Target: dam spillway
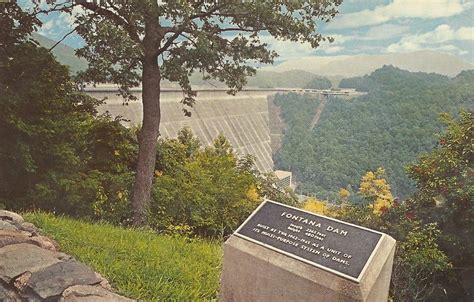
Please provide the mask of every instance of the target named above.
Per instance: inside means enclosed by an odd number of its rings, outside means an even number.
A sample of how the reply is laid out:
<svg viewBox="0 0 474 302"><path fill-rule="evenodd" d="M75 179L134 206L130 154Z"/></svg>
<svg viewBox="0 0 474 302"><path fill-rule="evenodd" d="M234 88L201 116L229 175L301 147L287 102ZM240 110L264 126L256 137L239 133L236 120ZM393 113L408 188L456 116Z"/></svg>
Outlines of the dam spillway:
<svg viewBox="0 0 474 302"><path fill-rule="evenodd" d="M273 171L273 166L270 130L269 102L268 97L280 92L288 92L284 89L255 89L243 90L234 96L227 94L225 90L211 89L197 90L196 104L191 108L179 103L183 97L181 90L161 90L161 113L160 136L166 138L175 138L179 130L188 126L200 140L203 146L211 146L213 141L221 132L229 140L237 154L242 155L250 154L256 157L256 167L261 171ZM116 95L117 89L98 88L86 89L86 93L98 99L107 98L104 105L99 106L98 111L102 113L108 112L112 117L121 116L128 121L123 122L128 127L139 125L142 120L141 90L131 92L137 97L137 101L132 101L125 104L121 96ZM186 117L183 111L184 107L191 112L191 117Z"/></svg>

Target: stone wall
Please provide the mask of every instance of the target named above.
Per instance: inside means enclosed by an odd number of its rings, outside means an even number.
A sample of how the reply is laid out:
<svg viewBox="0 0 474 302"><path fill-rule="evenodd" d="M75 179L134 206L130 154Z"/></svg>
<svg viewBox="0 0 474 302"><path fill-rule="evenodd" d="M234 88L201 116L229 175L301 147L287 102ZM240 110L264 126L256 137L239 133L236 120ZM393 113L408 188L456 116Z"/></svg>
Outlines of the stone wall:
<svg viewBox="0 0 474 302"><path fill-rule="evenodd" d="M25 221L20 215L8 211L0 210L0 301L61 301L68 302L79 301L83 302L90 301L109 301L128 302L135 301L113 293L112 289L107 280L102 277L84 264L76 260L71 256L61 252L56 242L42 235L39 229L32 224Z"/></svg>

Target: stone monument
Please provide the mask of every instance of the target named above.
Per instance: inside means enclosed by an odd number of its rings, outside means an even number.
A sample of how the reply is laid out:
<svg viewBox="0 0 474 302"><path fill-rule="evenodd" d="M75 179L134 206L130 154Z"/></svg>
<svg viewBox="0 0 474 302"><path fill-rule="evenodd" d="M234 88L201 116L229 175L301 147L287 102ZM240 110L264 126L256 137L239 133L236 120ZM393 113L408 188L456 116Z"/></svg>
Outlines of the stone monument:
<svg viewBox="0 0 474 302"><path fill-rule="evenodd" d="M266 199L225 243L223 270L221 278L220 301L331 301L387 301L395 247L395 240L388 235L359 226L308 212Z"/></svg>

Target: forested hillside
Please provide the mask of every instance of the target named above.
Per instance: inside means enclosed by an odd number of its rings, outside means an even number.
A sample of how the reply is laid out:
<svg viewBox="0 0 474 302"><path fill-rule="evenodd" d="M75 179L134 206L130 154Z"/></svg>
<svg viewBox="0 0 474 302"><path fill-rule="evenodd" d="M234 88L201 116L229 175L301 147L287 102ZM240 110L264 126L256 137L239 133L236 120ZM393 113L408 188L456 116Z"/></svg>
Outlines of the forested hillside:
<svg viewBox="0 0 474 302"><path fill-rule="evenodd" d="M413 191L414 186L405 173L406 165L413 162L419 154L428 151L435 145L436 135L442 128L439 118L439 113L446 112L456 114L462 107L471 110L474 106L474 90L473 71L465 71L453 79L435 74L413 73L390 66L385 66L368 76L343 80L341 86L370 92L366 96L350 101L332 98L327 103L317 126L313 130L309 127L312 116L319 102L315 100L311 101L310 97L293 94L276 96L275 102L282 107L282 117L287 125L282 147L275 160L277 168L293 171L299 186L298 192L313 193L321 197L330 197L342 187L350 185L355 188L361 177L368 170L374 170L378 167L384 167L395 196L405 197Z"/></svg>

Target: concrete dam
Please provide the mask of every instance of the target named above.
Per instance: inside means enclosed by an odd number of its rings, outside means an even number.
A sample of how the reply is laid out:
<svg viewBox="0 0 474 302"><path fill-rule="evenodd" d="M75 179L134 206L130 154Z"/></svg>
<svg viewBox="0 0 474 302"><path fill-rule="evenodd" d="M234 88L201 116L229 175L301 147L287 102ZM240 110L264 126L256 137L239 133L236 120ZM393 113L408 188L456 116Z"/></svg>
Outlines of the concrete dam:
<svg viewBox="0 0 474 302"><path fill-rule="evenodd" d="M269 171L273 170L272 152L270 135L269 106L268 97L280 92L281 94L287 90L242 90L235 96L227 94L225 90L210 89L206 90L197 90L196 104L191 108L179 103L183 97L181 90L161 90L161 115L160 136L167 138L175 138L179 130L186 126L191 128L192 132L199 138L203 146L209 146L220 133L224 134L229 140L237 154L241 155L250 154L256 157L256 167L262 171ZM113 116L121 116L126 119L125 125L130 127L142 123L142 113L141 90L137 89L132 92L138 99L125 104L121 96L118 96L115 88L97 87L85 89L86 93L98 99L107 98L106 103L98 108L100 113L108 112ZM183 112L184 107L192 113L191 117L186 117Z"/></svg>
<svg viewBox="0 0 474 302"><path fill-rule="evenodd" d="M179 130L186 126L191 128L192 132L199 138L204 147L212 144L213 140L221 133L227 137L237 154L241 155L250 154L256 157L256 167L261 171L273 171L272 155L280 148L284 129L284 125L280 118L280 107L273 105L273 96L278 93L296 92L301 93L312 93L318 98L327 97L327 91L294 89L244 89L234 96L227 94L225 89L196 89L197 93L196 102L192 108L184 106L180 102L184 94L178 89L165 89L161 91L161 115L160 136L166 138L175 138ZM132 101L125 104L121 96L117 95L117 88L112 86L87 87L84 92L98 99L107 98L106 103L98 108L100 113L108 112L112 117L121 116L128 121L123 123L129 127L141 124L142 117L141 88L132 90L133 95L137 97L137 101ZM186 117L183 112L184 107L192 113L191 117Z"/></svg>

